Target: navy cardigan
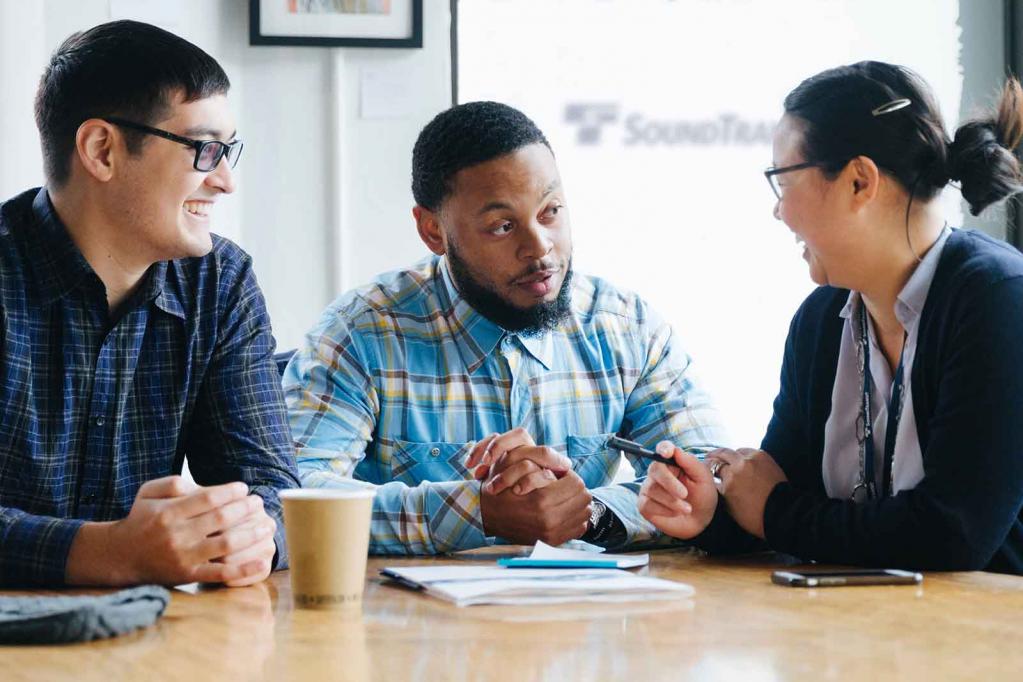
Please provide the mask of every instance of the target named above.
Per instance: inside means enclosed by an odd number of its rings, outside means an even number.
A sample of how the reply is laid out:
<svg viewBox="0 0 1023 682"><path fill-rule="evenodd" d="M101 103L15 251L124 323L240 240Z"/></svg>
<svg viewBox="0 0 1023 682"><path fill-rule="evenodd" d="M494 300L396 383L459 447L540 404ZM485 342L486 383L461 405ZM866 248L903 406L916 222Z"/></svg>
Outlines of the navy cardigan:
<svg viewBox="0 0 1023 682"><path fill-rule="evenodd" d="M806 299L793 319L785 347L780 390L774 404L774 413L761 447L777 461L789 480L775 486L765 506L764 523L767 545L774 550L819 562L936 570L988 570L1023 575L1023 256L1012 247L979 233L957 230L948 238L922 312L916 354L911 374L913 402L925 476L915 488L884 499L859 504L826 497L822 474L825 424L829 415L844 320L839 315L849 291L821 286ZM728 515L721 499L712 524L692 543L709 551L745 551L764 545L742 531Z"/></svg>

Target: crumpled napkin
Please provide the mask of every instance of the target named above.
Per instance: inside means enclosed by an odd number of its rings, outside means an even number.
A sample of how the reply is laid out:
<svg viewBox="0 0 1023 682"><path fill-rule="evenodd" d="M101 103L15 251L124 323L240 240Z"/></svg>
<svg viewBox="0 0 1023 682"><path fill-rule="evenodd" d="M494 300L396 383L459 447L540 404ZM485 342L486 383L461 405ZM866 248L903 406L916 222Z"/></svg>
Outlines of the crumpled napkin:
<svg viewBox="0 0 1023 682"><path fill-rule="evenodd" d="M163 613L170 600L170 594L167 589L152 584L119 591L113 594L86 596L36 596L0 597L0 644L43 644L81 642L117 636L153 624Z"/></svg>

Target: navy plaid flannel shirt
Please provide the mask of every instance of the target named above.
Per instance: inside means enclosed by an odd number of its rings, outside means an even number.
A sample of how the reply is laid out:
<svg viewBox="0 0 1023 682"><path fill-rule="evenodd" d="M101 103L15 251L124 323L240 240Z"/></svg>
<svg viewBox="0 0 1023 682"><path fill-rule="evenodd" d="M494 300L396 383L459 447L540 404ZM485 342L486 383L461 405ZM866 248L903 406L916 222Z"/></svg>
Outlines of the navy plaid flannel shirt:
<svg viewBox="0 0 1023 682"><path fill-rule="evenodd" d="M287 565L281 506L275 490L298 486L294 454L278 376L272 357L274 346L268 316L247 255L234 244L217 236L208 256L157 263L116 317L110 317L104 286L74 244L43 189L27 191L0 206L0 585L63 583L68 550L82 522L125 518L143 482L180 472L185 455L196 482L209 485L241 480L263 499L268 513L278 522L276 569Z"/></svg>

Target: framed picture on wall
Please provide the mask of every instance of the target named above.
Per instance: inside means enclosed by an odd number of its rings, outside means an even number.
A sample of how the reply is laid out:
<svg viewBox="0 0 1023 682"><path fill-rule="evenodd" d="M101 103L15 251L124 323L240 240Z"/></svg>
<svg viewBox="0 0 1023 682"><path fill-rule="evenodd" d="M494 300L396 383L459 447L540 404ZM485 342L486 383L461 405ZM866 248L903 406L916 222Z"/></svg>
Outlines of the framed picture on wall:
<svg viewBox="0 0 1023 682"><path fill-rule="evenodd" d="M326 46L412 48L422 48L422 0L250 0L250 45Z"/></svg>

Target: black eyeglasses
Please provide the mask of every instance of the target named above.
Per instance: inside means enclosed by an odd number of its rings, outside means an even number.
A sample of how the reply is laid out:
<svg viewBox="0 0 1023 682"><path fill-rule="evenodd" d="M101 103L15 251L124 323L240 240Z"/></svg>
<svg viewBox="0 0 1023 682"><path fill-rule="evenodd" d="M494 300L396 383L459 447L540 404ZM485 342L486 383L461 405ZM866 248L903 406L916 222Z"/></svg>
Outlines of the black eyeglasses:
<svg viewBox="0 0 1023 682"><path fill-rule="evenodd" d="M236 140L230 143L226 143L218 140L197 140L181 136L156 128L115 117L103 118L107 122L115 125L160 137L182 144L195 150L195 156L193 167L200 172L211 172L216 169L220 162L225 156L232 169L236 166L243 148L242 140Z"/></svg>
<svg viewBox="0 0 1023 682"><path fill-rule="evenodd" d="M781 187L778 183L777 176L782 174L813 167L820 167L827 164L819 162L806 162L778 168L772 167L765 170L764 174L769 184L777 199L781 200L782 196Z"/></svg>

